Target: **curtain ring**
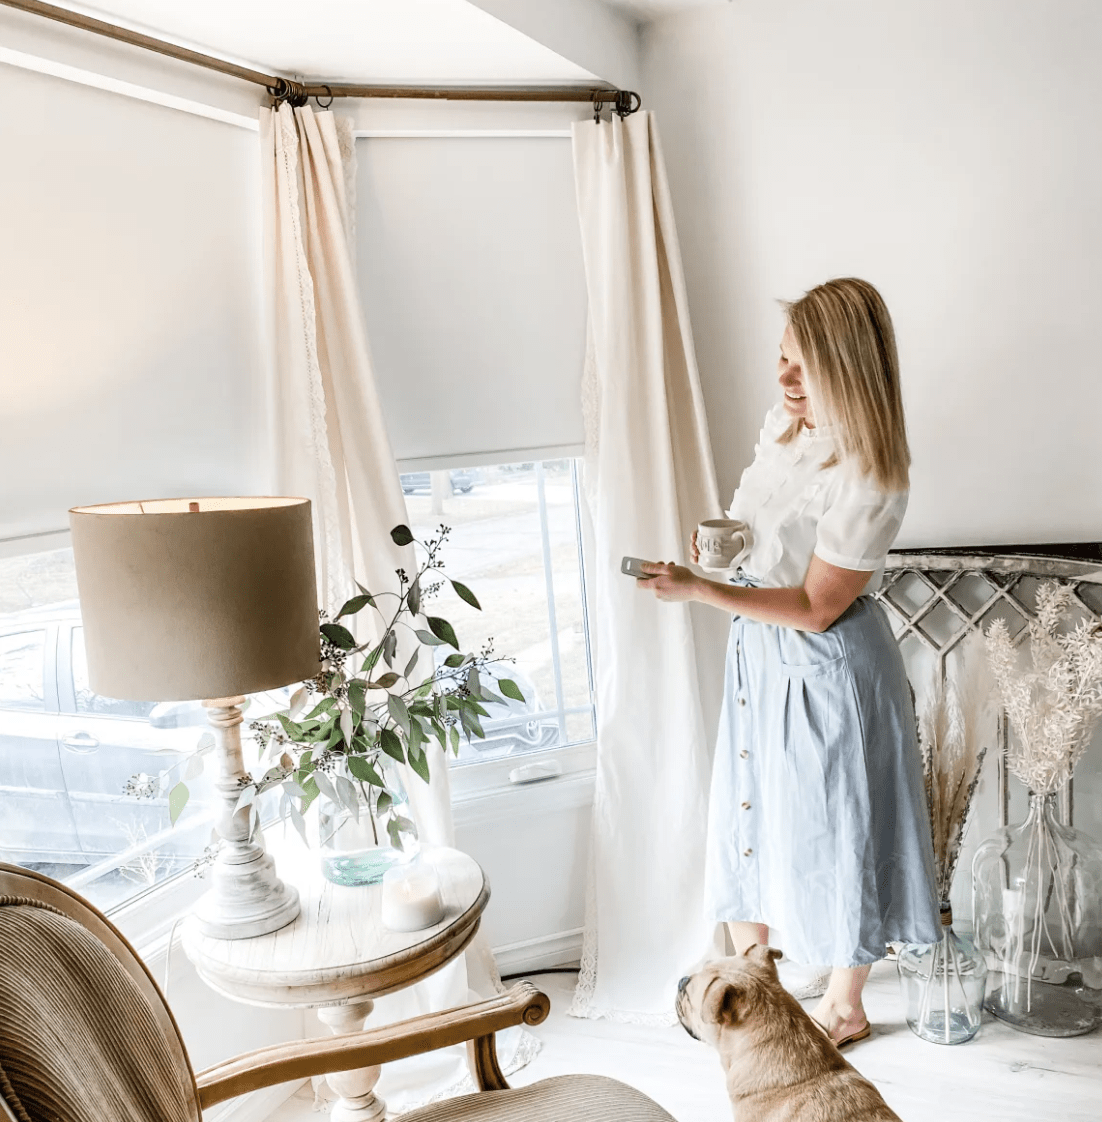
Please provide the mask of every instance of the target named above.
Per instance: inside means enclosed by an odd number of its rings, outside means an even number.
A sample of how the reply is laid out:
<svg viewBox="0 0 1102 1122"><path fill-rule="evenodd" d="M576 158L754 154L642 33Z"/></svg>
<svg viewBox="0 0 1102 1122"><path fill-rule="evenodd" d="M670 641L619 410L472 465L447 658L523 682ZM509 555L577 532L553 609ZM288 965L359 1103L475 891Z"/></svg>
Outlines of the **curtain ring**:
<svg viewBox="0 0 1102 1122"><path fill-rule="evenodd" d="M300 107L306 105L309 99L305 86L292 80L280 77L276 81L275 86L265 87L274 99L276 105L286 102L295 107Z"/></svg>
<svg viewBox="0 0 1102 1122"><path fill-rule="evenodd" d="M594 123L599 124L601 119L600 115L602 106L602 101L598 92L594 91L592 98L594 109Z"/></svg>
<svg viewBox="0 0 1102 1122"><path fill-rule="evenodd" d="M641 108L641 97L637 92L628 90L617 90L615 99L614 111L622 118L635 113Z"/></svg>
<svg viewBox="0 0 1102 1122"><path fill-rule="evenodd" d="M320 88L325 89L328 96L328 100L323 106L321 97L315 93L314 95L315 101L319 109L324 110L328 110L332 105L335 99L330 86L324 83Z"/></svg>

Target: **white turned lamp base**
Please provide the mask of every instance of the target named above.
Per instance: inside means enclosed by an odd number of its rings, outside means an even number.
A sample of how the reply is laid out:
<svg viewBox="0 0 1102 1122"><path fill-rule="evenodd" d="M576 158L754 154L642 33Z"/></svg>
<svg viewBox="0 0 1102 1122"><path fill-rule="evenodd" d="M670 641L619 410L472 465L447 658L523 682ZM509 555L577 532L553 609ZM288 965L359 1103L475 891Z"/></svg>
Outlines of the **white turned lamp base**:
<svg viewBox="0 0 1102 1122"><path fill-rule="evenodd" d="M222 939L243 939L271 933L293 922L300 914L300 904L297 890L281 881L276 873L273 858L262 850L256 858L241 864L215 862L211 875L213 880L210 890L197 901L193 908L196 924L203 934Z"/></svg>
<svg viewBox="0 0 1102 1122"><path fill-rule="evenodd" d="M203 934L222 939L245 939L273 932L293 922L300 913L299 893L279 879L272 857L266 852L258 835L250 836L250 808L235 809L242 785L247 779L241 747L240 726L243 719L243 696L203 701L214 736L219 775L216 785L222 804L217 823L221 844L211 871L211 889L195 904L194 913L197 925Z"/></svg>

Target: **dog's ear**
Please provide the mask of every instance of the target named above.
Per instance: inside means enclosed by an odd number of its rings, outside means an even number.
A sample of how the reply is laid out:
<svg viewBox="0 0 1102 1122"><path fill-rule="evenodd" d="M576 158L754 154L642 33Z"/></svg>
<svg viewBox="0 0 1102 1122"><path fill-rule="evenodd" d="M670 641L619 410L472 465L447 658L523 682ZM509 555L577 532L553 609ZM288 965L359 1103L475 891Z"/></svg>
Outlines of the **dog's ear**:
<svg viewBox="0 0 1102 1122"><path fill-rule="evenodd" d="M737 1018L737 1005L744 992L741 987L721 977L716 977L710 982L703 995L700 1010L701 1021L710 1024L734 1024Z"/></svg>
<svg viewBox="0 0 1102 1122"><path fill-rule="evenodd" d="M783 952L763 944L753 944L744 951L744 955L754 961L764 965L772 965L777 960L783 957Z"/></svg>

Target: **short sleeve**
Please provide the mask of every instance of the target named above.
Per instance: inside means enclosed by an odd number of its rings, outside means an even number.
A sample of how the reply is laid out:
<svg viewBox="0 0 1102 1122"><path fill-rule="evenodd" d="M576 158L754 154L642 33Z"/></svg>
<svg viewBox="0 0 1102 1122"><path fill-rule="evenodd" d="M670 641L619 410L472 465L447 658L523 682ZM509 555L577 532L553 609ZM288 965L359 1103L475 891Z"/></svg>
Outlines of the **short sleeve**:
<svg viewBox="0 0 1102 1122"><path fill-rule="evenodd" d="M845 569L873 572L881 566L899 531L908 503L909 492L884 493L863 480L843 479L836 492L831 498L818 524L815 555L830 564Z"/></svg>

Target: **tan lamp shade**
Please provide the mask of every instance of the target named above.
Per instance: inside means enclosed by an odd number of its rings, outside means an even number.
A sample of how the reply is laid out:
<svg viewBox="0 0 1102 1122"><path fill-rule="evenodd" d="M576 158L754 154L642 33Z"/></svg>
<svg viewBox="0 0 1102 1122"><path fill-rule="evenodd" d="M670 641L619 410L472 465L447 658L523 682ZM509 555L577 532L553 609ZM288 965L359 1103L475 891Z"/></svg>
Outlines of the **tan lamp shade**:
<svg viewBox="0 0 1102 1122"><path fill-rule="evenodd" d="M312 677L319 669L318 611L309 499L277 497L221 497L128 502L73 508L69 514L91 689L102 696L131 700L201 700L231 697L280 687Z"/></svg>

